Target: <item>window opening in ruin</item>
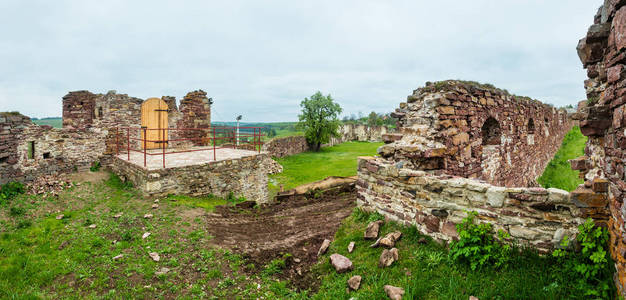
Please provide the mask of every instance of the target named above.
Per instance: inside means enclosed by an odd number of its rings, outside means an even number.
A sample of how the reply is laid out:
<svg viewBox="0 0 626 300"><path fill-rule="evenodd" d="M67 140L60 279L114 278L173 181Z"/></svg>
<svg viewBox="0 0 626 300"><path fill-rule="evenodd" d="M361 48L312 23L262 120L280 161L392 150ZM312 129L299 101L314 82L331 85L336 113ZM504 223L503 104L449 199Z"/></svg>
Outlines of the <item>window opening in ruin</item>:
<svg viewBox="0 0 626 300"><path fill-rule="evenodd" d="M34 159L35 155L35 143L34 141L30 141L28 144L28 151L27 155L28 159Z"/></svg>
<svg viewBox="0 0 626 300"><path fill-rule="evenodd" d="M8 156L4 156L6 157L0 157L0 164L5 163L9 162L8 161Z"/></svg>
<svg viewBox="0 0 626 300"><path fill-rule="evenodd" d="M101 119L103 115L103 109L102 107L98 107L97 113L96 115L98 119Z"/></svg>
<svg viewBox="0 0 626 300"><path fill-rule="evenodd" d="M44 154L43 152L43 157L44 159L48 159L52 157L51 156L50 152L45 152Z"/></svg>
<svg viewBox="0 0 626 300"><path fill-rule="evenodd" d="M491 117L485 121L482 127L481 131L482 137L482 145L499 145L501 140L501 129L499 124L497 120Z"/></svg>
<svg viewBox="0 0 626 300"><path fill-rule="evenodd" d="M528 132L528 134L534 134L535 132L535 128L534 121L531 117L528 122L527 128Z"/></svg>
<svg viewBox="0 0 626 300"><path fill-rule="evenodd" d="M549 127L549 120L546 116L546 118L544 118L544 123L546 127Z"/></svg>

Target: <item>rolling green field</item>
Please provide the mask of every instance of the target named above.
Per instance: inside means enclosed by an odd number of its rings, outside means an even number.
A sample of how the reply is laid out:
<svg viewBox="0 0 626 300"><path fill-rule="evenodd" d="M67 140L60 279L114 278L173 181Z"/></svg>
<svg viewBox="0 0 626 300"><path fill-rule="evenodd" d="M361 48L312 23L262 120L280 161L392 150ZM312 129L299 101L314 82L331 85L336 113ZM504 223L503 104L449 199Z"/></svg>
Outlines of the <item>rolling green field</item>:
<svg viewBox="0 0 626 300"><path fill-rule="evenodd" d="M354 142L347 142L335 146L322 148L319 152L306 152L290 156L277 159L277 162L283 166L283 172L279 174L270 175L270 190L277 190L282 184L285 190L293 188L303 184L321 180L329 176L342 176L346 177L356 175L357 161L357 156L371 156L376 154L376 149L384 143Z"/></svg>
<svg viewBox="0 0 626 300"><path fill-rule="evenodd" d="M579 171L572 170L568 161L568 160L576 158L584 155L584 150L587 137L582 134L579 127L575 126L565 135L560 148L552 160L550 161L541 177L539 177L537 181L545 188L557 188L572 192L578 185L583 183L583 180L579 178Z"/></svg>
<svg viewBox="0 0 626 300"><path fill-rule="evenodd" d="M33 120L33 124L34 123L38 125L47 125L51 126L55 128L62 128L62 118L47 118L45 119L41 119Z"/></svg>

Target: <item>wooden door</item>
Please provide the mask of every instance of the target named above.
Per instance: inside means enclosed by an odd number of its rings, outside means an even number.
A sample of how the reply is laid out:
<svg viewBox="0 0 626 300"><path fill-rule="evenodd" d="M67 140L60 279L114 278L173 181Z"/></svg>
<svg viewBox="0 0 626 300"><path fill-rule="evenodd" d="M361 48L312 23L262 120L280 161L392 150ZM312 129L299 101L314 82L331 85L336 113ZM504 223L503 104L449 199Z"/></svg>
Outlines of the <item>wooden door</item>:
<svg viewBox="0 0 626 300"><path fill-rule="evenodd" d="M147 149L158 149L164 146L167 147L168 133L168 106L162 99L156 98L149 98L142 103L141 110L141 126L146 128L146 135L145 139L148 140L145 144ZM142 129L141 137L144 138Z"/></svg>

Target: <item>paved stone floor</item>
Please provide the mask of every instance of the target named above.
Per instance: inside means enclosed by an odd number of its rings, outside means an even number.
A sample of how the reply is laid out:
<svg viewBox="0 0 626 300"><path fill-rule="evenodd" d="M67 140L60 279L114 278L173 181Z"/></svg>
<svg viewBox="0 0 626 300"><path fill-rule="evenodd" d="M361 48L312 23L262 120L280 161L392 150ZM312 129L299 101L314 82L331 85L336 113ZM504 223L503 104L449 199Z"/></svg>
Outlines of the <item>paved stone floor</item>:
<svg viewBox="0 0 626 300"><path fill-rule="evenodd" d="M254 151L235 149L230 148L216 149L216 159L214 160L213 148L201 147L194 147L193 150L202 150L200 151L177 153L166 153L169 152L175 152L175 149L167 149L165 156L165 168L171 168L202 164L218 161L237 159L242 157L258 155L258 152ZM159 169L163 168L163 157L161 154L161 150L149 150L148 153L155 153L160 155L146 155L146 167L150 170ZM130 162L144 168L144 154L137 152L130 152ZM125 153L117 155L118 158L127 161L129 156Z"/></svg>

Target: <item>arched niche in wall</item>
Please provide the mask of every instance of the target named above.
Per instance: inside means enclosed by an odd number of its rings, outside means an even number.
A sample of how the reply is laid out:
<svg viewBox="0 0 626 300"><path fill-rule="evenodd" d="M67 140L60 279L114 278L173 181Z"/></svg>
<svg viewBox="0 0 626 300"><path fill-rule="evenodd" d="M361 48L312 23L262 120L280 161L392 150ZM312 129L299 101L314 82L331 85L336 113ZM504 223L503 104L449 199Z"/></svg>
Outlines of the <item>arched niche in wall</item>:
<svg viewBox="0 0 626 300"><path fill-rule="evenodd" d="M534 134L535 132L535 127L534 120L531 118L528 120L527 129L528 134Z"/></svg>
<svg viewBox="0 0 626 300"><path fill-rule="evenodd" d="M498 121L494 117L489 117L484 123L481 129L482 143L483 146L488 145L499 145L501 141L501 129Z"/></svg>

